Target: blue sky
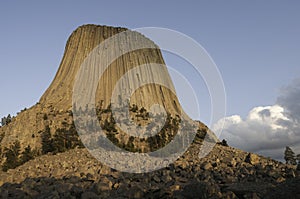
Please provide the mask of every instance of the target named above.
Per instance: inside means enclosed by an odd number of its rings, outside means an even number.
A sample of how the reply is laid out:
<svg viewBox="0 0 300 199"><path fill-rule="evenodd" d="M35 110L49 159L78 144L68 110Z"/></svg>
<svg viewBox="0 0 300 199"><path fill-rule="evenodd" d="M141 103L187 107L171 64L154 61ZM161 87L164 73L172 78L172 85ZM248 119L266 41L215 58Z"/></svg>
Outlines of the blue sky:
<svg viewBox="0 0 300 199"><path fill-rule="evenodd" d="M29 107L35 104L51 82L57 70L62 57L67 38L79 26L83 24L97 24L135 28L151 26L169 28L179 31L191 37L201 44L211 56L217 65L223 77L227 95L227 116L236 114L245 117L253 107L271 105L275 104L281 88L300 76L300 11L300 1L184 1L177 3L170 1L50 1L46 2L36 1L9 1L0 3L0 83L1 87L0 112L1 117L10 113L14 114L25 107ZM208 123L209 119L209 100L206 89L201 78L191 77L194 87L198 86L197 95L201 98L200 105L200 118L196 118ZM166 54L166 64L180 65L181 62ZM192 75L185 72L187 76ZM177 91L180 96L181 91Z"/></svg>

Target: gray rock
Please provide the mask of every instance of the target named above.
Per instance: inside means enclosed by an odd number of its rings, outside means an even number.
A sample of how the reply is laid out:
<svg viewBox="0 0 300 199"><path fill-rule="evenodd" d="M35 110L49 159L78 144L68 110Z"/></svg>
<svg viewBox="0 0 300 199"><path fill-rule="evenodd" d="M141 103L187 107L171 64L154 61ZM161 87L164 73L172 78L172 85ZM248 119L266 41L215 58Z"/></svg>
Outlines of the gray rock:
<svg viewBox="0 0 300 199"><path fill-rule="evenodd" d="M82 193L81 198L82 199L99 199L99 197L96 193L88 191L89 192L86 192Z"/></svg>

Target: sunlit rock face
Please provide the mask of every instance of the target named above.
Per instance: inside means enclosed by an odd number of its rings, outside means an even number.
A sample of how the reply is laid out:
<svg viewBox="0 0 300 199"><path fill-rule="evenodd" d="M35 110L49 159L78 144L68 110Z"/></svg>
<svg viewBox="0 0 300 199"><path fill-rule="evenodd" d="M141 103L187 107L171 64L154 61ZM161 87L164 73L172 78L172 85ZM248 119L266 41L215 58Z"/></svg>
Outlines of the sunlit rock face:
<svg viewBox="0 0 300 199"><path fill-rule="evenodd" d="M180 107L178 100L174 91L174 87L166 67L160 51L156 45L150 40L139 33L128 30L124 28L117 28L104 26L88 25L84 25L74 31L68 40L63 58L57 73L52 83L45 93L41 98L40 103L46 106L53 106L59 109L68 110L72 105L73 88L77 73L84 62L94 52L100 56L90 59L92 65L90 73L91 78L101 70L98 62L106 62L111 59L112 61L102 74L99 80L91 79L85 79L82 83L86 88L91 81L98 81L98 86L95 99L98 104L102 101L102 106L107 107L111 102L111 97L117 83L126 73L135 68L135 74L127 75L121 86L123 92L133 93L130 97L130 104L135 104L140 107L144 107L149 110L153 104L159 104L163 106L167 112L179 112ZM139 49L115 56L118 52L136 45L150 47L143 49ZM101 43L115 35L115 40L106 44L103 48L98 47ZM117 39L116 34L124 32L125 36ZM155 82L166 82L165 86L161 85ZM148 82L154 82L151 84L144 84ZM162 67L154 67L159 64ZM113 57L117 57L113 61Z"/></svg>

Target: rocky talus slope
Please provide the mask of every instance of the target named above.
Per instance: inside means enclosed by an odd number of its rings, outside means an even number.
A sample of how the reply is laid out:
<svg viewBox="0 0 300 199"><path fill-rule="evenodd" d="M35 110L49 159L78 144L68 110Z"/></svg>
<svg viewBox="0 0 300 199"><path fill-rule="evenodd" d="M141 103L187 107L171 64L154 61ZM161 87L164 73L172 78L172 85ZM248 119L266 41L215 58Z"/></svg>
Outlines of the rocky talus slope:
<svg viewBox="0 0 300 199"><path fill-rule="evenodd" d="M217 138L200 122L192 121L182 110L175 93L173 85L160 51L154 43L139 33L120 28L92 25L83 25L72 33L67 43L62 61L54 80L36 105L19 113L10 123L0 127L0 169L0 198L164 198L238 198L242 199L255 198L299 198L299 174L294 166L287 165L268 158L249 153L218 143L205 158L199 158L199 153L204 143L203 139L206 134L210 143L218 142ZM89 134L79 137L77 133L78 127L74 123L75 114L79 114L83 117L78 119L79 124L93 129L95 122L99 123L107 138L117 146L125 150L136 153L153 152L170 143L179 130L179 123L184 123L183 133L196 135L188 150L173 163L166 167L152 172L136 174L117 171L107 166L93 157L80 141L90 139L90 143L83 143L92 149L100 143L98 134L91 139ZM101 55L105 54L103 62L119 53L127 45L131 46L136 45L149 47L127 52L120 56L108 65L96 86L95 98L96 110L90 110L88 106L74 108L73 99L74 84L79 70L91 52ZM152 104L158 104L166 110L166 122L157 135L146 138L136 138L123 132L116 124L112 109L111 96L116 86L125 93L131 93L128 116L136 126L141 127L147 126L150 132L158 128L154 125L161 120L160 115L152 115ZM130 35L130 40L117 40L101 49L96 47L105 40L123 32ZM87 74L90 78L82 80L81 88L88 87L94 76L100 69L95 67ZM163 81L167 85L152 84L142 85L134 93L132 89L148 81ZM135 73L128 76L122 84L118 84L119 80L133 69ZM93 113L97 116L97 120L81 120ZM96 60L91 59L88 63L97 66ZM126 161L124 166L133 166L131 161ZM156 63L160 67L149 67ZM127 123L126 117L122 122ZM141 69L141 65L147 66ZM120 98L121 103L125 102Z"/></svg>
<svg viewBox="0 0 300 199"><path fill-rule="evenodd" d="M198 157L198 143L193 143L187 152L175 162L167 167L150 173L138 174L123 173L112 169L102 164L88 153L86 149L75 149L55 155L44 155L28 162L21 166L15 169L0 173L1 185L0 192L1 198L287 198L296 198L300 196L299 185L299 175L295 172L294 168L268 158L263 157L245 152L234 148L217 144L207 157L200 159Z"/></svg>

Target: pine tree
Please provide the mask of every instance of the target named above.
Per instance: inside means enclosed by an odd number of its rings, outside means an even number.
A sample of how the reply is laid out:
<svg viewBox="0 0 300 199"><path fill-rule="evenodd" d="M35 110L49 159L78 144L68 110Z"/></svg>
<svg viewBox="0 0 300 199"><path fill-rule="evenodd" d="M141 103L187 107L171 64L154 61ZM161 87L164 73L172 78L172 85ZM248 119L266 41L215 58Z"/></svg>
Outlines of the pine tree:
<svg viewBox="0 0 300 199"><path fill-rule="evenodd" d="M41 135L42 141L42 153L45 154L49 152L53 152L53 150L54 150L52 141L51 137L50 130L49 126L46 126L46 128L44 132L43 131Z"/></svg>
<svg viewBox="0 0 300 199"><path fill-rule="evenodd" d="M62 129L58 129L55 134L52 140L53 151L54 153L58 153L66 151L67 149L68 140L66 138L64 131Z"/></svg>
<svg viewBox="0 0 300 199"><path fill-rule="evenodd" d="M10 114L9 113L7 117L6 120L7 118L6 124L9 124L12 120L12 118Z"/></svg>
<svg viewBox="0 0 300 199"><path fill-rule="evenodd" d="M286 164L290 164L294 165L298 164L296 162L295 155L291 148L287 146L285 151L284 154L284 158L286 162Z"/></svg>
<svg viewBox="0 0 300 199"><path fill-rule="evenodd" d="M20 143L19 141L15 141L9 148L5 147L4 152L4 156L5 154L6 159L3 165L3 171L8 171L6 170L11 169L15 168L20 165L19 157L20 153Z"/></svg>
<svg viewBox="0 0 300 199"><path fill-rule="evenodd" d="M34 155L32 150L30 146L28 145L24 150L22 153L21 158L21 162L22 164L34 158Z"/></svg>
<svg viewBox="0 0 300 199"><path fill-rule="evenodd" d="M1 118L1 126L5 126L6 124L6 117L2 117L4 118Z"/></svg>
<svg viewBox="0 0 300 199"><path fill-rule="evenodd" d="M1 125L4 126L9 124L12 120L12 118L10 114L9 113L7 117L3 117L1 120Z"/></svg>
<svg viewBox="0 0 300 199"><path fill-rule="evenodd" d="M224 138L221 143L223 146L228 146L227 142Z"/></svg>

